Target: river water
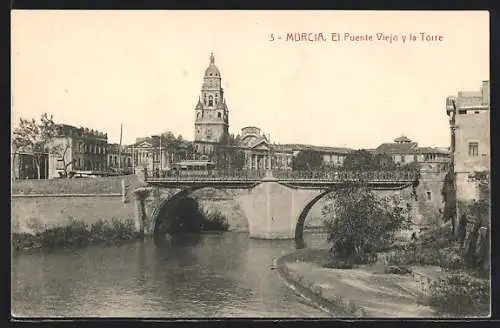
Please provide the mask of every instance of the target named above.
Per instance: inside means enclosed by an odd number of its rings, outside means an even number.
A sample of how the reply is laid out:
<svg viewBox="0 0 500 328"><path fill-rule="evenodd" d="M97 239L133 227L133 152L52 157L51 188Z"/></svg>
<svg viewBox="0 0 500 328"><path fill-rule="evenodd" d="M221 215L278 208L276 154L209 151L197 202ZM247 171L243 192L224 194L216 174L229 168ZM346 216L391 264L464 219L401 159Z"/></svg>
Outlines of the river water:
<svg viewBox="0 0 500 328"><path fill-rule="evenodd" d="M271 270L273 259L295 250L295 241L254 240L249 238L247 233L225 232L226 233L178 237L165 246L157 247L152 241L110 246L92 246L80 249L63 249L49 252L39 251L14 255L12 259L12 312L13 316L30 317L150 317L174 318L203 317L328 317L328 314L305 303L282 283L275 270ZM317 232L304 235L308 247L326 247L325 235Z"/></svg>

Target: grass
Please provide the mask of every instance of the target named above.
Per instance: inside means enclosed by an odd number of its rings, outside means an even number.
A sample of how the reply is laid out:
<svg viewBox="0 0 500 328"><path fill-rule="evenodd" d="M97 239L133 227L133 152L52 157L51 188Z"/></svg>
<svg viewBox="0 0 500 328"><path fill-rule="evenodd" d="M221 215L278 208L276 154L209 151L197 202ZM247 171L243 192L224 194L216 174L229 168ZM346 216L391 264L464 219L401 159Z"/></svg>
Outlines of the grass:
<svg viewBox="0 0 500 328"><path fill-rule="evenodd" d="M62 227L58 227L46 229L35 234L21 233L12 233L12 247L14 251L19 251L37 248L79 247L100 243L112 243L136 240L139 236L135 229L135 225L133 220L122 221L114 219L110 222L98 221L90 225L85 224L82 220L71 220L69 225Z"/></svg>

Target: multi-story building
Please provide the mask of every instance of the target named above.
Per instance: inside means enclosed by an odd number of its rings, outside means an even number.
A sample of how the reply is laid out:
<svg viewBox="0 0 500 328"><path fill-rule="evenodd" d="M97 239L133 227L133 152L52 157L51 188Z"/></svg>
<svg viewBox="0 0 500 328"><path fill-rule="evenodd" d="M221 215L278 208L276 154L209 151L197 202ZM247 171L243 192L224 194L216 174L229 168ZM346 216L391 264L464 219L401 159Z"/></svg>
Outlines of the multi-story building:
<svg viewBox="0 0 500 328"><path fill-rule="evenodd" d="M171 168L171 164L183 160L190 159L194 159L195 155L193 151L191 142L183 140L176 142L176 145L170 144L159 136L151 136L149 137L137 138L135 143L126 147L132 156L133 166L137 170L142 170L145 168L150 171L158 169L161 170L168 170Z"/></svg>
<svg viewBox="0 0 500 328"><path fill-rule="evenodd" d="M322 158L322 165L325 167L329 167L333 168L338 167L342 167L346 156L353 151L352 149L339 147L333 147L319 146L299 144L288 144L287 147L293 149L293 153L294 157L298 156L301 151L310 151L318 153Z"/></svg>
<svg viewBox="0 0 500 328"><path fill-rule="evenodd" d="M113 171L123 171L127 172L132 170L133 165L132 164L132 152L130 147L122 146L116 143L108 144L107 165L108 170Z"/></svg>
<svg viewBox="0 0 500 328"><path fill-rule="evenodd" d="M419 147L417 142L415 142L403 135L393 140L395 141L391 143L383 143L372 152L375 154L383 154L391 156L394 162L399 165L406 165L412 163L423 163L427 162L432 163L447 163L451 162L450 153L447 149L432 147Z"/></svg>
<svg viewBox="0 0 500 328"><path fill-rule="evenodd" d="M37 154L40 168L37 167L35 155L31 152L21 151L15 151L11 153L12 166L11 167L11 179L48 179L49 170L48 161L49 157L49 153L41 153Z"/></svg>
<svg viewBox="0 0 500 328"><path fill-rule="evenodd" d="M447 97L446 102L446 109L447 113L450 117L451 139L451 146L456 185L456 192L457 200L467 202L475 199L479 199L479 191L476 182L471 180L470 177L475 171L490 171L490 81L483 81L479 91L459 91L457 95Z"/></svg>
<svg viewBox="0 0 500 328"><path fill-rule="evenodd" d="M49 158L48 163L49 171L48 178L58 177L66 170L67 172L71 171L88 174L93 172L98 173L104 173L107 169L107 134L86 128L62 124L56 125L57 135L50 144Z"/></svg>

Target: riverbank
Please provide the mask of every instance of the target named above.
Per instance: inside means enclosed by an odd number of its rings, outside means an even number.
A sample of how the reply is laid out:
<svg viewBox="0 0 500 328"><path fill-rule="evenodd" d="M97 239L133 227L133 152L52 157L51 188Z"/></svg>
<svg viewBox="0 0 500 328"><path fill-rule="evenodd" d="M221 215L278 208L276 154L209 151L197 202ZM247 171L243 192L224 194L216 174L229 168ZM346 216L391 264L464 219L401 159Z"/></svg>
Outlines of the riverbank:
<svg viewBox="0 0 500 328"><path fill-rule="evenodd" d="M84 247L89 245L102 244L120 244L126 242L139 240L141 237L135 227L135 222L132 220L113 220L110 222L100 220L91 224L87 224L83 221L79 220L70 220L69 224L61 227L55 227L40 229L34 233L12 233L12 251L17 252L28 251L36 249L48 249L63 248Z"/></svg>
<svg viewBox="0 0 500 328"><path fill-rule="evenodd" d="M421 297L421 284L411 275L384 274L377 266L360 266L354 269L337 269L323 268L324 261L328 258L328 250L303 249L284 256L277 261L278 271L295 290L306 298L329 309L329 313L335 313L343 317L434 317L438 316L432 308L419 304Z"/></svg>

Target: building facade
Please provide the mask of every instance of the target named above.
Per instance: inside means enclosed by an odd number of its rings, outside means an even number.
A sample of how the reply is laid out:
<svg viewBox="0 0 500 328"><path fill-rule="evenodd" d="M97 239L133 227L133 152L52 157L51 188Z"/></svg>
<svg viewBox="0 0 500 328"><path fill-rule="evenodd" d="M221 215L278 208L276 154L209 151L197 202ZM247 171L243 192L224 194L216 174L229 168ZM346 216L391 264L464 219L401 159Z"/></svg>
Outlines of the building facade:
<svg viewBox="0 0 500 328"><path fill-rule="evenodd" d="M456 185L456 193L458 201L471 201L475 199L479 199L479 191L476 182L470 180L470 175L478 171L490 171L490 81L483 81L482 85L479 91L459 91L457 95L447 97L446 102L446 109L447 113L450 118L451 138L451 147L453 154L453 162Z"/></svg>
<svg viewBox="0 0 500 328"><path fill-rule="evenodd" d="M131 171L133 166L132 163L132 152L130 147L122 146L116 143L108 144L107 161L107 167L109 171Z"/></svg>
<svg viewBox="0 0 500 328"><path fill-rule="evenodd" d="M107 155L108 141L107 134L99 131L63 124L56 125L57 132L56 136L49 146L50 147L48 165L49 169L48 177L53 178L60 177L66 169L67 172L73 171L82 173L97 172L107 172Z"/></svg>
<svg viewBox="0 0 500 328"><path fill-rule="evenodd" d="M162 137L156 135L143 138L137 138L135 143L126 147L132 158L132 167L136 170L142 170L145 168L150 171L161 170L163 171L171 169L172 163L195 158L194 148L191 142L184 140L177 140L175 144L169 143Z"/></svg>
<svg viewBox="0 0 500 328"><path fill-rule="evenodd" d="M40 168L37 167L35 156L32 152L18 152L20 151L11 153L11 161L12 159L11 168L11 178L15 180L22 179L47 179L49 175L49 153L37 154L39 162Z"/></svg>
<svg viewBox="0 0 500 328"><path fill-rule="evenodd" d="M436 163L437 166L441 163L445 164L451 162L450 152L446 149L433 147L419 147L417 142L414 141L403 135L394 139L393 143L383 143L373 151L376 154L384 154L390 156L395 164L403 166L412 163Z"/></svg>
<svg viewBox="0 0 500 328"><path fill-rule="evenodd" d="M292 167L293 153L292 149L285 146L281 146L270 143L269 139L259 128L252 126L242 128L238 147L244 155L244 169L249 170L263 170L272 169L291 170Z"/></svg>
<svg viewBox="0 0 500 328"><path fill-rule="evenodd" d="M195 132L194 145L196 153L202 157L209 157L214 153L217 146L222 145L227 145L229 136L229 112L224 95L224 91L222 87L222 81L220 72L215 63L213 52L210 56L210 61L209 65L206 69L204 75L201 90L195 110Z"/></svg>

